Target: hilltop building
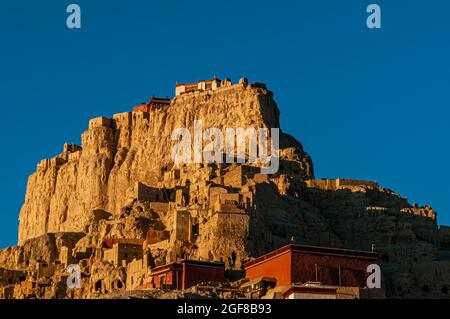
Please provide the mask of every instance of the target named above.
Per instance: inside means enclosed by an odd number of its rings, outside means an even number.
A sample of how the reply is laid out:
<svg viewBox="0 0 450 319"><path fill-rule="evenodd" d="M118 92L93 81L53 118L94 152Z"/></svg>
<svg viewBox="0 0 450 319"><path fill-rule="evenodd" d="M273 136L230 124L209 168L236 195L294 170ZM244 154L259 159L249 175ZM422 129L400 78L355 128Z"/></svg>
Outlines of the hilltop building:
<svg viewBox="0 0 450 319"><path fill-rule="evenodd" d="M162 98L154 97L155 96L151 97L149 103L143 103L139 106L135 106L133 109L134 112L140 112L138 111L145 112L151 112L158 109L163 110L167 108L170 104L171 102L170 98Z"/></svg>
<svg viewBox="0 0 450 319"><path fill-rule="evenodd" d="M204 91L208 90L212 90L213 91L220 87L224 86L228 86L231 85L231 81L227 79L223 80L218 79L216 75L215 74L212 80L201 80L197 82L191 83L187 83L183 84L181 83L177 83L176 86L175 94L176 96L187 93Z"/></svg>

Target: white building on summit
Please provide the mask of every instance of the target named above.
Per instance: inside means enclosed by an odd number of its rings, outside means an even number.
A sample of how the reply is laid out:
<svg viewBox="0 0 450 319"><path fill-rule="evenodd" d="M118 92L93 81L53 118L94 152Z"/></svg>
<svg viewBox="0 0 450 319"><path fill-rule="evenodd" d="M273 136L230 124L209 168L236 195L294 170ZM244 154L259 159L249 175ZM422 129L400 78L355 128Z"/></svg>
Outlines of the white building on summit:
<svg viewBox="0 0 450 319"><path fill-rule="evenodd" d="M226 79L222 81L218 79L216 75L215 74L212 80L201 80L197 82L184 84L178 83L176 85L175 95L177 96L181 94L195 92L197 91L214 90L222 86L226 86L228 82L230 86L232 82Z"/></svg>

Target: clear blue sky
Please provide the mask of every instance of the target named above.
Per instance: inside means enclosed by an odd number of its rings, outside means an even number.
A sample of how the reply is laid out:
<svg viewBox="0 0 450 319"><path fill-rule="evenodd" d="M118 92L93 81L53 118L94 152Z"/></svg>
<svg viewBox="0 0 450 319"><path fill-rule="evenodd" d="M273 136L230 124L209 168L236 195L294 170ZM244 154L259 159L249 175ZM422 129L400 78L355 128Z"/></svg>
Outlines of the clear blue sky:
<svg viewBox="0 0 450 319"><path fill-rule="evenodd" d="M449 196L450 190L449 158L450 54L450 0L417 1L406 0L250 1L84 1L3 1L0 7L0 103L2 114L1 176L0 247L15 245L17 238L18 214L24 198L27 179L41 159L59 154L65 142L80 143L80 135L87 127L88 119L101 115L107 116L129 110L152 95L173 96L175 81L193 81L218 75L235 81L244 75L251 81L266 82L280 107L282 128L299 139L313 158L317 177L343 177L374 180L420 204L427 203L439 212L439 224L450 224ZM82 8L82 30L66 29L66 5L77 2ZM367 5L374 2L382 7L382 30L370 30L365 26Z"/></svg>

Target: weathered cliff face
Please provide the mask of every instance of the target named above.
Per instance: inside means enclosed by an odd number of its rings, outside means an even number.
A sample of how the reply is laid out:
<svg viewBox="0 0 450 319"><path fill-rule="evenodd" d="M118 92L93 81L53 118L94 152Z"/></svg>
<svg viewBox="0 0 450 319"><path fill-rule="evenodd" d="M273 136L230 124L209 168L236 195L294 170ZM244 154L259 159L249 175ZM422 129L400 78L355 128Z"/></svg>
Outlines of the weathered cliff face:
<svg viewBox="0 0 450 319"><path fill-rule="evenodd" d="M54 261L58 259L60 250L64 246L72 248L84 235L84 233L50 233L25 241L22 246L10 247L0 251L0 265L6 269L21 270L36 270L36 263L41 262L51 265Z"/></svg>
<svg viewBox="0 0 450 319"><path fill-rule="evenodd" d="M117 214L129 199L133 197L135 186L138 181L151 186L160 186L163 181L164 173L173 167L171 149L175 142L170 138L174 128L187 128L193 133L194 120L201 120L204 129L213 127L221 129L238 127L247 128L279 128L279 111L271 92L259 85L253 86L243 81L238 84L221 88L213 92L206 92L177 96L167 110L156 110L150 114L139 112L117 114L111 119L91 121L89 130L82 134L82 150L71 146L66 147L63 153L50 160L45 160L40 163L37 170L29 179L24 203L20 213L19 238L19 246L28 239L55 232L76 232L85 230L94 210L98 208ZM290 136L281 134L280 139L280 147L291 153L295 153L296 159L287 164L301 177L309 178L313 177L312 163L308 155L304 152L300 143Z"/></svg>
<svg viewBox="0 0 450 319"><path fill-rule="evenodd" d="M279 111L271 93L262 85L241 81L235 85L226 85L217 89L180 95L174 99L169 107L145 112L128 112L114 115L112 119L98 118L90 121L88 130L82 134L82 147L65 144L63 152L54 158L42 161L28 182L25 202L20 213L19 246L0 251L0 266L17 284L11 297L68 297L73 298L98 296L110 292L136 288L136 283L145 283L150 268L186 259L223 261L228 270L240 270L246 261L274 250L292 241L299 244L369 250L373 247L381 255L382 279L388 296L427 297L446 296L450 287L450 228L438 228L435 213L431 208L408 204L406 199L374 182L342 179L315 180L311 159L296 139L284 133L280 134L280 168L278 173L269 175L259 174L258 165L204 163L200 164L174 165L172 157L172 132L177 128L186 128L193 134L194 121L202 121L202 129L217 128L223 131L227 128L279 128ZM142 259L132 260L122 256L112 257L112 249L107 243L113 240L123 240L124 256L131 242L142 242ZM80 264L83 274L83 288L74 294L65 286L66 266L70 263ZM27 274L27 280L20 279L22 271Z"/></svg>

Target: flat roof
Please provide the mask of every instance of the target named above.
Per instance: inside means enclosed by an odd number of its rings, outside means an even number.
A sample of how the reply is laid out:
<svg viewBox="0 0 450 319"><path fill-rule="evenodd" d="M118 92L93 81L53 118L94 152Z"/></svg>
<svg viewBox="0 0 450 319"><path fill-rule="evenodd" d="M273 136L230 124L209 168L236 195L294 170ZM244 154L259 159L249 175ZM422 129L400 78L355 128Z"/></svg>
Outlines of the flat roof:
<svg viewBox="0 0 450 319"><path fill-rule="evenodd" d="M319 286L321 285L316 286L294 285L293 285L283 293L283 297L286 297L293 293L317 294L330 294L334 295L337 294L337 287L333 286Z"/></svg>
<svg viewBox="0 0 450 319"><path fill-rule="evenodd" d="M207 80L200 80L196 82L190 83L178 83L176 84L177 88L179 86L194 85L198 85L197 84L202 82L206 82L221 81L220 79L216 78L215 79Z"/></svg>
<svg viewBox="0 0 450 319"><path fill-rule="evenodd" d="M170 103L171 101L171 99L169 98L165 98L151 97L149 102L152 103Z"/></svg>
<svg viewBox="0 0 450 319"><path fill-rule="evenodd" d="M244 268L251 267L262 262L264 262L277 256L291 251L296 252L313 253L325 255L329 255L347 257L359 258L372 260L376 260L379 258L379 254L374 252L355 250L337 248L314 246L291 244L289 244L278 249L257 258L244 264Z"/></svg>
<svg viewBox="0 0 450 319"><path fill-rule="evenodd" d="M211 261L195 260L191 260L187 259L180 262L183 264L192 264L205 266L220 267L225 267L225 266L224 262Z"/></svg>
<svg viewBox="0 0 450 319"><path fill-rule="evenodd" d="M171 263L167 264L155 267L150 270L150 275L154 275L169 271L176 269L180 270L182 269L182 265L179 263Z"/></svg>

